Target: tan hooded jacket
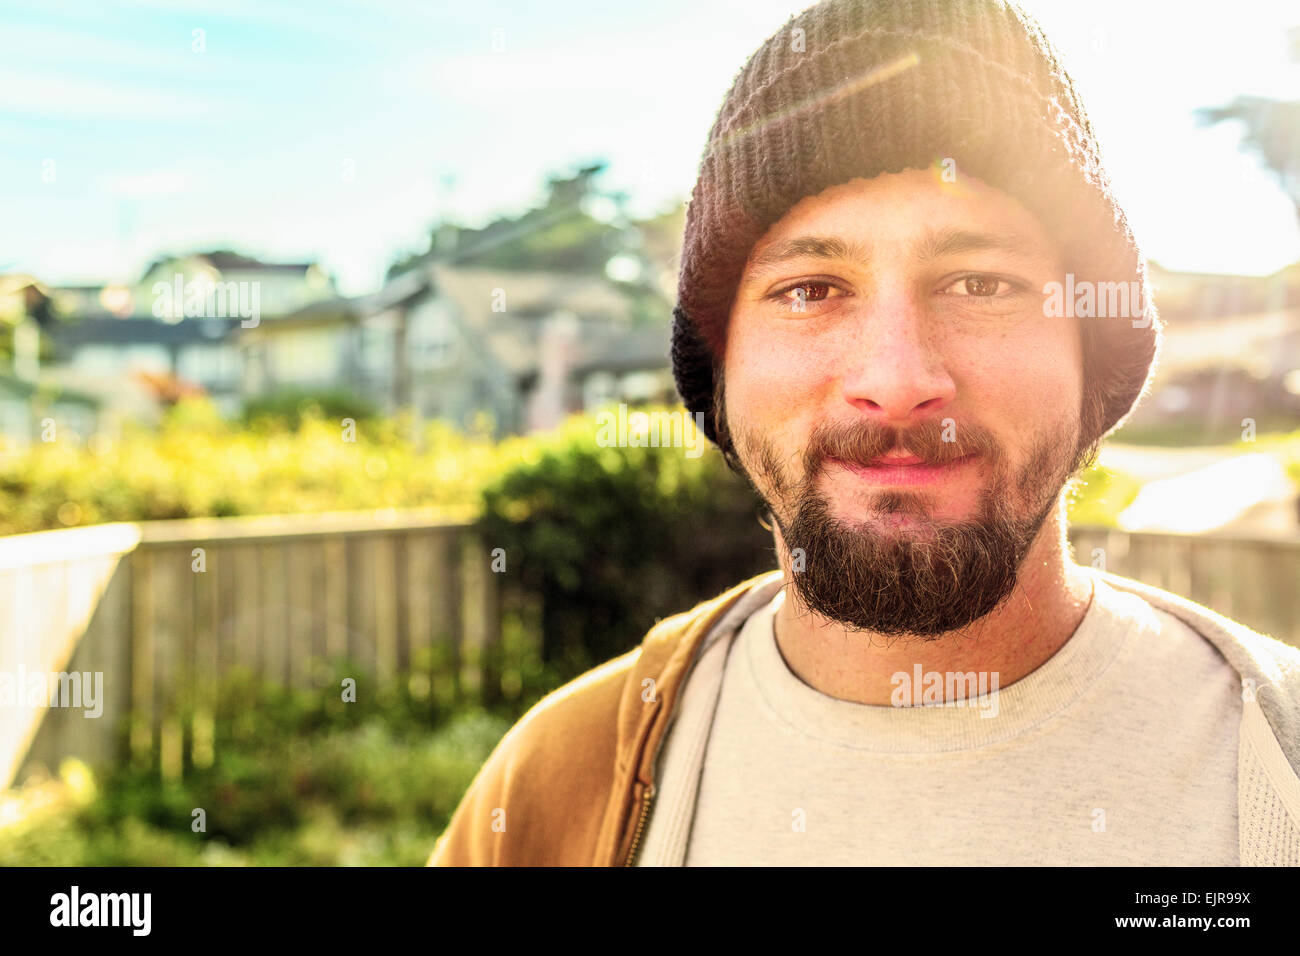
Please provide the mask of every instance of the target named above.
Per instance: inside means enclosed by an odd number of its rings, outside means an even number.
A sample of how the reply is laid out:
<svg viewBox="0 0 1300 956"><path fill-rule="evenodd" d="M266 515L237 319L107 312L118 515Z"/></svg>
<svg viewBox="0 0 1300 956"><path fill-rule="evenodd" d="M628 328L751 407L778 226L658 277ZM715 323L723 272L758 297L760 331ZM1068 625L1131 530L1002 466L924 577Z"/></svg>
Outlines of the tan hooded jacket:
<svg viewBox="0 0 1300 956"><path fill-rule="evenodd" d="M430 857L429 866L534 865L605 866L632 865L656 794L656 761L686 681L705 647L734 636L747 616L771 598L783 582L779 570L752 578L714 599L656 623L638 647L586 673L538 702L502 739L474 779ZM1245 702L1240 740L1239 813L1242 865L1300 864L1300 650L1256 633L1187 600L1112 574L1091 572L1185 621L1214 644L1242 676Z"/></svg>

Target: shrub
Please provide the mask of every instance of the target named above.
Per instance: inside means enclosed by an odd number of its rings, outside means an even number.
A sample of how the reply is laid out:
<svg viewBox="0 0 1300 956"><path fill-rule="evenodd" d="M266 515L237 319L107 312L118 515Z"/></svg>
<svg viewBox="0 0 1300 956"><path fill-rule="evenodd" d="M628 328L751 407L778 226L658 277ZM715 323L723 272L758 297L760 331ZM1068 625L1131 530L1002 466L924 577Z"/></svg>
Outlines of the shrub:
<svg viewBox="0 0 1300 956"><path fill-rule="evenodd" d="M205 402L179 402L158 430L128 426L117 441L97 437L83 444L69 439L37 444L0 458L0 535L116 521L401 507L443 507L451 518L468 519L482 486L495 471L496 449L487 438L464 435L437 421L417 428L406 418L358 421L353 441L343 441L340 423L308 410L294 431L270 418L249 429L220 419Z"/></svg>
<svg viewBox="0 0 1300 956"><path fill-rule="evenodd" d="M246 399L242 407L241 420L245 425L266 424L297 430L306 418L321 418L335 422L348 418L358 422L372 420L378 417L378 408L373 404L344 389L311 390L293 389L282 389L267 394Z"/></svg>
<svg viewBox="0 0 1300 956"><path fill-rule="evenodd" d="M634 647L658 618L688 609L750 576L776 566L771 534L759 525L757 502L748 486L728 470L716 452L692 459L675 447L600 447L593 417L575 418L556 432L504 447L502 456L515 461L484 489L480 525L487 548L503 548L507 561L504 587L535 600L544 658L568 673L576 673Z"/></svg>

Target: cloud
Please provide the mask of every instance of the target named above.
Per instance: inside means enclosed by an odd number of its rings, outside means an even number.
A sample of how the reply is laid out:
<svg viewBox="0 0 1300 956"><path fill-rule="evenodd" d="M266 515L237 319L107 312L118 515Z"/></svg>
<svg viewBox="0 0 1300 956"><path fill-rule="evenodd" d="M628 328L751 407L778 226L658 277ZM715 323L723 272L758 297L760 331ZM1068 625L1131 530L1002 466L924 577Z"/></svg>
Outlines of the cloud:
<svg viewBox="0 0 1300 956"><path fill-rule="evenodd" d="M126 82L76 77L0 68L0 111L48 118L52 117L95 118L169 122L191 120L223 111L227 105L214 98L154 88Z"/></svg>
<svg viewBox="0 0 1300 956"><path fill-rule="evenodd" d="M195 179L188 171L163 169L136 173L128 173L105 177L101 181L102 188L111 195L132 198L142 198L173 195L195 189Z"/></svg>

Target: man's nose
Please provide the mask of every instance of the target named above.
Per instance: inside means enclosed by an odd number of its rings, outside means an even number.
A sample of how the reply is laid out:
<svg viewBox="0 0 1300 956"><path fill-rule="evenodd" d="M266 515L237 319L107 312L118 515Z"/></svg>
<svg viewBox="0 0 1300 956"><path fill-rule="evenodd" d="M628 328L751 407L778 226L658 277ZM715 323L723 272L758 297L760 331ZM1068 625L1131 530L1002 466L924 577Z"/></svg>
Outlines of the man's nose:
<svg viewBox="0 0 1300 956"><path fill-rule="evenodd" d="M951 403L955 395L955 383L947 368L940 337L943 332L927 323L923 305L909 295L901 293L865 305L860 320L853 325L851 338L843 354L842 390L845 400L880 423L903 428L933 416Z"/></svg>

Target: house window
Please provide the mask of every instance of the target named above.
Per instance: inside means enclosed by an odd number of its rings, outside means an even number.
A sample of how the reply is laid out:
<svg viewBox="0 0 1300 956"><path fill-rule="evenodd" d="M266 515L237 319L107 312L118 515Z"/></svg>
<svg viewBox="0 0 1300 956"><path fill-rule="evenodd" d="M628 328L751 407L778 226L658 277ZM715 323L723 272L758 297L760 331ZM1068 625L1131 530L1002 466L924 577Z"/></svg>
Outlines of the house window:
<svg viewBox="0 0 1300 956"><path fill-rule="evenodd" d="M444 307L435 303L412 313L408 330L407 345L411 369L426 370L445 367L453 363L456 357L456 347L455 326Z"/></svg>
<svg viewBox="0 0 1300 956"><path fill-rule="evenodd" d="M377 377L388 373L392 351L392 337L388 328L377 326L363 326L360 337L361 365L366 372Z"/></svg>
<svg viewBox="0 0 1300 956"><path fill-rule="evenodd" d="M98 345L88 345L78 349L71 363L80 374L97 377L126 376L137 369L165 375L171 371L171 355L164 346L143 344L122 346Z"/></svg>
<svg viewBox="0 0 1300 956"><path fill-rule="evenodd" d="M178 373L180 377L205 387L221 388L233 385L236 380L238 368L238 359L233 348L223 345L188 346L180 352L178 363Z"/></svg>
<svg viewBox="0 0 1300 956"><path fill-rule="evenodd" d="M658 397L661 391L661 376L654 372L642 371L627 374L623 376L621 384L622 397L629 402L645 402L650 401Z"/></svg>

